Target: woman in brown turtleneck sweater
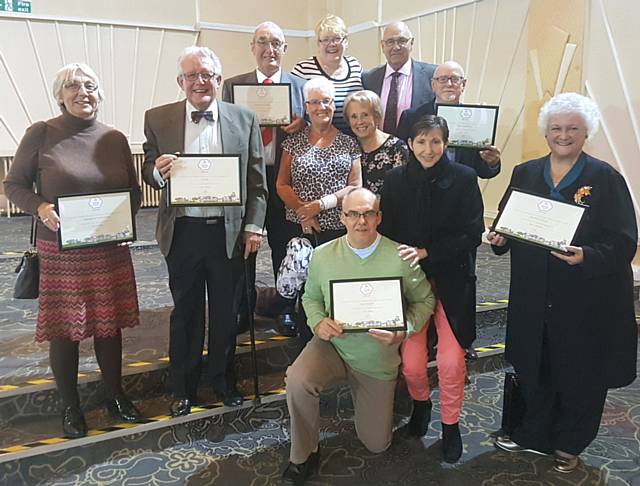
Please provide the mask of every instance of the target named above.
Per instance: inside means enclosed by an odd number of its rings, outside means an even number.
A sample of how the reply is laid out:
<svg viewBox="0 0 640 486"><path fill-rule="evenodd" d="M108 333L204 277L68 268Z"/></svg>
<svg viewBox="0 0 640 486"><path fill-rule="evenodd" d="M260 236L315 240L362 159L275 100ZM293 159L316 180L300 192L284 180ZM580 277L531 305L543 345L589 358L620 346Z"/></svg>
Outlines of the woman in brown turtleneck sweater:
<svg viewBox="0 0 640 486"><path fill-rule="evenodd" d="M57 238L59 219L52 202L59 195L131 189L134 212L140 207L140 189L137 181L127 140L122 133L97 121L96 116L103 94L98 78L89 66L74 63L63 67L56 75L53 86L53 94L63 114L58 117L32 125L26 132L15 154L14 161L4 183L6 197L23 210L37 217L37 248L40 260L40 291L36 342L50 341L50 364L64 405L63 428L66 437L86 436L87 428L79 403L77 380L80 340L93 336L96 355L102 374L108 400L106 405L114 417L127 421L136 421L141 415L124 394L121 385L121 328L136 326L140 321L135 281L129 248L121 246L105 246L65 251L58 251ZM38 194L32 189L35 182L38 188Z"/></svg>

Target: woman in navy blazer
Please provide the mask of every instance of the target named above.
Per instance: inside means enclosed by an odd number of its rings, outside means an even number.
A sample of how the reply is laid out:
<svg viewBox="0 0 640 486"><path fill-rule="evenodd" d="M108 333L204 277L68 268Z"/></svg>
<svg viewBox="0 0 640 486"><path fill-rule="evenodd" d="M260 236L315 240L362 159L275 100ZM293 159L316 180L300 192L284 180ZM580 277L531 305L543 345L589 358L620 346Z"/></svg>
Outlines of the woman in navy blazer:
<svg viewBox="0 0 640 486"><path fill-rule="evenodd" d="M572 472L579 463L578 456L597 435L608 389L627 385L636 378L637 327L634 316L632 262L637 246L637 228L633 205L625 179L608 164L581 151L585 142L597 130L600 114L594 101L575 93L562 93L543 105L538 122L550 149L547 156L515 166L509 187L522 189L560 201L575 202L586 207L583 220L566 255L489 233L496 254L511 252L511 278L507 327L506 358L515 367L526 404L523 420L510 436L500 435L496 440L496 447L512 452L528 450L555 455L555 471ZM505 207L506 193L499 207Z"/></svg>

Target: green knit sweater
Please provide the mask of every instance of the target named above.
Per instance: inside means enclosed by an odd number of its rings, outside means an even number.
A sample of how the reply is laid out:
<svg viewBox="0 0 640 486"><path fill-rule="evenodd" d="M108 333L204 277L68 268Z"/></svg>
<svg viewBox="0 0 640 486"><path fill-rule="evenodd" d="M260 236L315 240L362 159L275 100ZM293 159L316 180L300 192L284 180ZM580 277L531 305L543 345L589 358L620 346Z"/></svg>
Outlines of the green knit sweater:
<svg viewBox="0 0 640 486"><path fill-rule="evenodd" d="M407 326L409 334L419 331L431 315L435 305L435 299L429 284L419 265L412 268L398 256L397 244L384 236L373 253L364 259L360 258L348 245L345 236L327 243L315 249L309 268L308 276L302 301L307 317L307 322L315 334L315 327L325 317L329 316L331 307L330 298L329 281L337 279L386 277L402 277L406 311ZM395 380L400 362L399 345L386 345L381 343L367 333L348 333L330 340L342 358L352 369L369 376L383 380Z"/></svg>

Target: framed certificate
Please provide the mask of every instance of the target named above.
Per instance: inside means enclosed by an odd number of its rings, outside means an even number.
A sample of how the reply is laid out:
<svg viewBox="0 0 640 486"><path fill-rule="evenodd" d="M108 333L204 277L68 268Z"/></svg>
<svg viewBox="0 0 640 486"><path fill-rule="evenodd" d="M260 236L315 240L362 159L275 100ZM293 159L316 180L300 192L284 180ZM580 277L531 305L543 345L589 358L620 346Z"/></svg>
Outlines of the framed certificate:
<svg viewBox="0 0 640 486"><path fill-rule="evenodd" d="M480 150L488 145L493 145L495 141L499 106L462 104L453 105L445 104L436 104L436 114L444 118L447 122L449 130L449 147L470 148Z"/></svg>
<svg viewBox="0 0 640 486"><path fill-rule="evenodd" d="M344 332L365 332L371 329L380 329L392 331L406 330L406 325L402 281L401 277L388 277L386 278L333 280L329 281L330 287L331 317L342 324Z"/></svg>
<svg viewBox="0 0 640 486"><path fill-rule="evenodd" d="M518 189L511 188L508 194L507 201L494 222L492 229L503 236L557 251L566 252L566 246L571 244L581 222L586 206L559 201Z"/></svg>
<svg viewBox="0 0 640 486"><path fill-rule="evenodd" d="M171 166L171 175L168 181L168 205L173 206L234 206L242 204L242 193L240 159L240 155L216 154L180 154Z"/></svg>
<svg viewBox="0 0 640 486"><path fill-rule="evenodd" d="M268 127L285 126L290 124L292 120L291 83L273 83L271 84L234 84L232 93L233 103L246 107L257 114L258 119L261 126Z"/></svg>
<svg viewBox="0 0 640 486"><path fill-rule="evenodd" d="M60 227L58 233L58 245L60 250L68 250L134 241L136 237L135 219L132 210L130 189L121 191L107 192L58 196L55 202L56 211L60 219Z"/></svg>

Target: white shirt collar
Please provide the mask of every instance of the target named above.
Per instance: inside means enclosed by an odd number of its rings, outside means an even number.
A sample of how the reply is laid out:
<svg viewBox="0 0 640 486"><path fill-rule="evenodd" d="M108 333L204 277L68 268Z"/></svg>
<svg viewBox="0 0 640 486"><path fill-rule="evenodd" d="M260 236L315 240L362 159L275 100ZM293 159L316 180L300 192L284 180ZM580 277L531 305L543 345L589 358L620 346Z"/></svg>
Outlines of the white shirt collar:
<svg viewBox="0 0 640 486"><path fill-rule="evenodd" d="M411 64L412 60L410 57L409 59L398 71L398 72L407 76L410 76L411 72ZM395 71L387 62L386 66L385 77L386 78L392 75Z"/></svg>
<svg viewBox="0 0 640 486"><path fill-rule="evenodd" d="M217 99L214 99L210 105L205 111L211 111L212 113L214 124L218 119L218 114L219 116ZM186 103L186 112L185 114L187 123L193 123L191 119L191 113L194 111L201 111L196 108L187 100Z"/></svg>
<svg viewBox="0 0 640 486"><path fill-rule="evenodd" d="M282 70L278 68L278 71L272 75L269 79L270 79L275 83L280 83L281 81L281 76ZM256 72L257 78L258 83L263 83L266 78L267 80L267 76L265 76L260 70L256 68Z"/></svg>

